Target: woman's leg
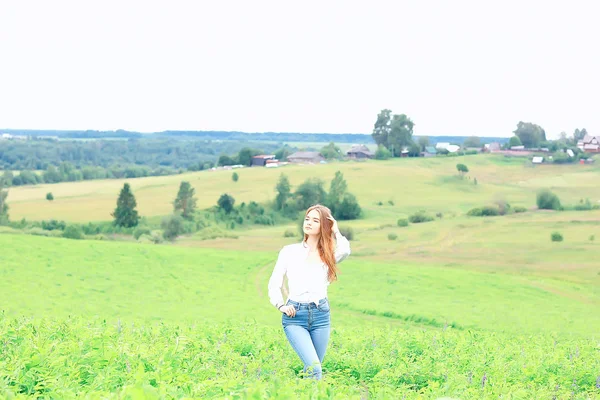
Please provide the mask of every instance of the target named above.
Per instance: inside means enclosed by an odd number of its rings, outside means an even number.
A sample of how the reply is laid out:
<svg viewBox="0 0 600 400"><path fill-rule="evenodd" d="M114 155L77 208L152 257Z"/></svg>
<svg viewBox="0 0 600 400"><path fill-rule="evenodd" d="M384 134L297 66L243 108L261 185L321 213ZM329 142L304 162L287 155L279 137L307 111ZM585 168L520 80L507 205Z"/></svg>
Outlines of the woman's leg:
<svg viewBox="0 0 600 400"><path fill-rule="evenodd" d="M325 326L313 329L310 332L311 339L319 360L322 365L325 356L330 335L330 325Z"/></svg>
<svg viewBox="0 0 600 400"><path fill-rule="evenodd" d="M304 327L297 325L284 325L284 331L289 342L304 364L304 372L308 372L309 377L317 379L322 379L322 372L320 358L318 355L312 340L311 335Z"/></svg>

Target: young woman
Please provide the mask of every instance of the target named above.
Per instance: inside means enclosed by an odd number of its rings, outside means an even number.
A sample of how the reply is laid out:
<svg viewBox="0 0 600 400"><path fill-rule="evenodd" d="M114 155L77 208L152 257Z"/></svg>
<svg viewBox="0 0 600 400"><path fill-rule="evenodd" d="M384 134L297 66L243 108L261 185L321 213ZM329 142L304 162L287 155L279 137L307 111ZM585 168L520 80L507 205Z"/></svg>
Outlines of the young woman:
<svg viewBox="0 0 600 400"><path fill-rule="evenodd" d="M314 205L307 210L303 224L304 240L300 243L285 246L280 252L268 285L268 291L271 304L281 311L283 329L289 342L304 364L304 370L310 378L322 379L321 364L324 358L330 334L330 308L327 296L327 286L337 279L338 268L336 264L350 256L350 243L339 231L336 221L327 207L320 205ZM284 303L281 291L286 274L288 279L289 292L288 300Z"/></svg>

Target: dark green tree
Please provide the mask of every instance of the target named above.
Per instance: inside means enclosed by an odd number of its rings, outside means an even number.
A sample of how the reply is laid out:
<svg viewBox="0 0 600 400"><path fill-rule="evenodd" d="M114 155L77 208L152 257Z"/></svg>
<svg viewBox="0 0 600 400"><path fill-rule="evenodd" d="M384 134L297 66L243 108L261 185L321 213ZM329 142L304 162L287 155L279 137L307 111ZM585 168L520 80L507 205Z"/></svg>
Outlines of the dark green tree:
<svg viewBox="0 0 600 400"><path fill-rule="evenodd" d="M174 201L174 213L181 212L182 217L189 220L193 219L194 213L196 209L196 204L197 200L194 196L195 190L189 182L183 181L180 184L179 190L176 198Z"/></svg>
<svg viewBox="0 0 600 400"><path fill-rule="evenodd" d="M425 151L426 147L430 146L429 145L429 138L426 136L420 136L418 139L418 144L420 148L421 151Z"/></svg>
<svg viewBox="0 0 600 400"><path fill-rule="evenodd" d="M218 206L228 214L232 211L234 207L235 199L231 196L227 194L222 194L218 200Z"/></svg>
<svg viewBox="0 0 600 400"><path fill-rule="evenodd" d="M521 146L523 144L518 136L512 136L509 140L509 147L517 146Z"/></svg>
<svg viewBox="0 0 600 400"><path fill-rule="evenodd" d="M343 200L347 190L347 183L345 180L341 171L337 171L334 178L332 180L330 186L330 190L327 196L326 204L330 209L335 218L339 218L338 213L341 204Z"/></svg>
<svg viewBox="0 0 600 400"><path fill-rule="evenodd" d="M8 196L8 190L4 190L5 184L4 180L0 178L0 225L8 223L9 219L8 209L9 209L8 205L6 202L6 200Z"/></svg>
<svg viewBox="0 0 600 400"><path fill-rule="evenodd" d="M514 132L516 136L518 136L521 141L523 146L527 148L534 148L539 147L540 143L546 141L546 135L544 129L538 125L528 122L524 122L520 121L517 126L517 128Z"/></svg>
<svg viewBox="0 0 600 400"><path fill-rule="evenodd" d="M341 159L342 157L342 153L339 147L335 145L334 141L329 143L329 144L323 147L320 151L320 153L325 159L330 160Z"/></svg>
<svg viewBox="0 0 600 400"><path fill-rule="evenodd" d="M140 218L137 211L135 209L137 205L136 200L132 192L129 184L125 183L121 191L117 201L117 206L115 210L111 215L114 219L114 225L122 227L130 227L137 226Z"/></svg>
<svg viewBox="0 0 600 400"><path fill-rule="evenodd" d="M481 147L481 141L479 137L475 136L471 136L464 140L464 141L463 145L466 147L476 148Z"/></svg>
<svg viewBox="0 0 600 400"><path fill-rule="evenodd" d="M239 151L238 157L237 157L239 164L247 166L250 166L252 163L252 157L264 153L260 150L257 150L245 147Z"/></svg>
<svg viewBox="0 0 600 400"><path fill-rule="evenodd" d="M237 182L239 180L239 176L237 172L233 172L232 176L232 180L235 182Z"/></svg>
<svg viewBox="0 0 600 400"><path fill-rule="evenodd" d="M298 187L294 194L295 194L298 209L304 210L315 204L322 204L326 199L326 193L323 187L323 181L317 178L309 178Z"/></svg>
<svg viewBox="0 0 600 400"><path fill-rule="evenodd" d="M54 199L54 197L52 193L50 192L48 192L46 196L46 199L49 201L53 201Z"/></svg>
<svg viewBox="0 0 600 400"><path fill-rule="evenodd" d="M277 210L282 210L284 207L287 201L291 196L291 186L287 177L283 174L281 174L278 182L276 188L277 193L275 201Z"/></svg>
<svg viewBox="0 0 600 400"><path fill-rule="evenodd" d="M467 173L469 172L469 170L467 166L461 163L460 163L456 165L456 168L461 175L462 176Z"/></svg>
<svg viewBox="0 0 600 400"><path fill-rule="evenodd" d="M372 135L373 138L378 145L381 144L392 151L392 156L399 155L403 147L410 147L413 143L412 139L414 124L405 114L396 114L392 115L390 109L384 109L378 114Z"/></svg>
<svg viewBox="0 0 600 400"><path fill-rule="evenodd" d="M342 201L338 207L336 211L337 215L336 218L343 220L350 220L359 218L361 214L361 209L356 198L353 194L349 193L345 193L344 197Z"/></svg>

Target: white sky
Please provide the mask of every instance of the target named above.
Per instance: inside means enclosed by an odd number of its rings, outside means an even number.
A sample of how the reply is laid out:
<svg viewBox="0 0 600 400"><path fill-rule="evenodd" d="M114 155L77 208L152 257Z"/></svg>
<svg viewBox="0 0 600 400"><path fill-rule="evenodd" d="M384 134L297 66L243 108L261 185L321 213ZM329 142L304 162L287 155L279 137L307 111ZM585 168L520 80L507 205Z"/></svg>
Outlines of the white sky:
<svg viewBox="0 0 600 400"><path fill-rule="evenodd" d="M283 1L158 1L102 0L54 1L0 0L0 128L130 130L146 132L168 130L221 130L294 132L371 133L378 112L384 108L408 115L415 123L415 135L455 135L510 136L519 120L537 123L552 137L584 127L591 133L600 134L600 1L447 1Z"/></svg>

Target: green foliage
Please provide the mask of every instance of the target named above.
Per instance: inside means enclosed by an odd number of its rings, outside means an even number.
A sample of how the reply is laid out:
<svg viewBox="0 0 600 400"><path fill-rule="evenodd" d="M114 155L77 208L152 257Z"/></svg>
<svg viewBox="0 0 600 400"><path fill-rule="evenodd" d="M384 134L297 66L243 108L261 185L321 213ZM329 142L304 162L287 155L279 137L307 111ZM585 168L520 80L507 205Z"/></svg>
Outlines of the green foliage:
<svg viewBox="0 0 600 400"><path fill-rule="evenodd" d="M325 202L330 209L334 217L339 218L341 204L343 200L347 190L347 184L345 180L341 171L336 171L335 175L330 184L330 189Z"/></svg>
<svg viewBox="0 0 600 400"><path fill-rule="evenodd" d="M326 199L326 193L323 187L323 181L318 178L308 178L306 181L299 185L294 194L296 199L297 208L301 210L307 209L311 206L317 204L323 204Z"/></svg>
<svg viewBox="0 0 600 400"><path fill-rule="evenodd" d="M339 230L342 235L347 239L350 241L350 240L354 240L355 237L353 228L349 226L339 226Z"/></svg>
<svg viewBox="0 0 600 400"><path fill-rule="evenodd" d="M234 207L235 199L230 195L225 193L220 196L217 203L219 208L223 210L228 214L232 211Z"/></svg>
<svg viewBox="0 0 600 400"><path fill-rule="evenodd" d="M460 163L456 165L456 168L459 173L464 176L464 174L468 173L469 171L468 167L464 164Z"/></svg>
<svg viewBox="0 0 600 400"><path fill-rule="evenodd" d="M49 191L46 195L46 200L51 201L55 200L54 199L54 197L52 193L50 192Z"/></svg>
<svg viewBox="0 0 600 400"><path fill-rule="evenodd" d="M121 191L117 202L117 206L115 210L111 215L114 219L114 225L127 228L137 226L140 218L136 209L137 203L128 183L125 183Z"/></svg>
<svg viewBox="0 0 600 400"><path fill-rule="evenodd" d="M278 210L282 210L291 196L291 186L288 179L286 175L281 174L276 187L276 191L277 193L275 201L276 209Z"/></svg>
<svg viewBox="0 0 600 400"><path fill-rule="evenodd" d="M297 235L295 231L291 229L287 229L284 233L284 236L285 238L296 237L296 235Z"/></svg>
<svg viewBox="0 0 600 400"><path fill-rule="evenodd" d="M420 148L420 151L425 151L426 147L430 146L429 145L429 138L426 136L420 136L418 139L418 144Z"/></svg>
<svg viewBox="0 0 600 400"><path fill-rule="evenodd" d="M83 232L79 225L69 225L64 229L63 236L65 238L71 239L75 239L79 240L84 238Z"/></svg>
<svg viewBox="0 0 600 400"><path fill-rule="evenodd" d="M587 199L586 197L585 201L582 199L580 199L580 202L573 207L577 211L588 211L600 208L600 206L592 204L588 197Z"/></svg>
<svg viewBox="0 0 600 400"><path fill-rule="evenodd" d="M398 238L398 235L394 233L389 233L388 236L388 240L394 241L395 240Z"/></svg>
<svg viewBox="0 0 600 400"><path fill-rule="evenodd" d="M161 223L161 227L163 230L163 236L165 240L173 241L177 236L181 235L185 231L184 224L184 218L178 213L177 213L164 217Z"/></svg>
<svg viewBox="0 0 600 400"><path fill-rule="evenodd" d="M538 125L528 122L524 122L520 121L517 125L517 129L514 131L515 135L519 138L522 144L527 148L537 148L542 142L546 141L546 135L544 129Z"/></svg>
<svg viewBox="0 0 600 400"><path fill-rule="evenodd" d="M475 136L470 136L464 140L463 145L466 147L481 147L481 141L479 137Z"/></svg>
<svg viewBox="0 0 600 400"><path fill-rule="evenodd" d="M320 153L325 159L330 160L337 160L342 159L343 155L339 147L335 145L334 141L329 143L329 144L321 148Z"/></svg>
<svg viewBox="0 0 600 400"><path fill-rule="evenodd" d="M548 189L543 189L537 192L537 199L536 201L539 209L557 210L561 210L561 204L559 199L557 195L552 192Z"/></svg>
<svg viewBox="0 0 600 400"><path fill-rule="evenodd" d="M50 231L55 230L59 230L64 231L67 225L64 221L59 221L52 219L53 220L46 221L42 221L41 226L43 230L47 230Z"/></svg>
<svg viewBox="0 0 600 400"><path fill-rule="evenodd" d="M466 215L473 216L483 217L488 216L498 216L502 214L499 208L495 206L483 206L485 207L478 208L474 208L468 211Z"/></svg>
<svg viewBox="0 0 600 400"><path fill-rule="evenodd" d="M513 209L514 212L517 213L522 213L527 211L527 208L522 206L515 206Z"/></svg>
<svg viewBox="0 0 600 400"><path fill-rule="evenodd" d="M434 218L426 213L426 212L421 210L409 216L409 221L412 223L420 223L429 222L434 220Z"/></svg>
<svg viewBox="0 0 600 400"><path fill-rule="evenodd" d="M391 115L392 111L388 109L384 109L378 114L373 131L372 136L377 145L382 145L389 149L393 149L392 156L396 156L400 154L403 147L411 147L413 143L412 139L414 123L404 114L397 114Z"/></svg>
<svg viewBox="0 0 600 400"><path fill-rule="evenodd" d="M402 227L406 227L410 224L409 223L408 219L402 218L397 220L397 226Z"/></svg>
<svg viewBox="0 0 600 400"><path fill-rule="evenodd" d="M248 147L243 147L238 154L237 159L238 163L245 166L251 166L252 162L252 157L256 156L257 155L264 154L262 150L253 149Z"/></svg>
<svg viewBox="0 0 600 400"><path fill-rule="evenodd" d="M232 177L233 182L238 182L239 178L239 176L237 172L233 172Z"/></svg>
<svg viewBox="0 0 600 400"><path fill-rule="evenodd" d="M563 241L563 237L561 233L559 232L553 232L551 235L551 241L556 242L561 242Z"/></svg>
<svg viewBox="0 0 600 400"><path fill-rule="evenodd" d="M178 193L176 198L173 204L175 213L180 212L182 217L188 220L192 220L196 209L196 204L197 200L194 196L196 190L191 186L189 182L182 181L180 185Z"/></svg>
<svg viewBox="0 0 600 400"><path fill-rule="evenodd" d="M9 220L9 214L8 212L9 208L7 203L6 200L8 196L8 190L4 190L4 182L1 178L0 181L0 225L8 224Z"/></svg>
<svg viewBox="0 0 600 400"><path fill-rule="evenodd" d="M351 193L345 193L343 199L341 203L336 210L336 218L343 220L351 220L356 219L360 217L362 212L361 208L355 196Z"/></svg>
<svg viewBox="0 0 600 400"><path fill-rule="evenodd" d="M133 233L134 238L137 240L139 240L142 235L151 235L151 230L149 227L145 226L137 226Z"/></svg>
<svg viewBox="0 0 600 400"><path fill-rule="evenodd" d="M293 149L286 145L285 146L277 150L274 154L276 159L280 161L287 161L287 157L293 152Z"/></svg>
<svg viewBox="0 0 600 400"><path fill-rule="evenodd" d="M383 144L379 144L375 153L375 159L380 160L386 160L390 158L392 156L391 151L386 148Z"/></svg>
<svg viewBox="0 0 600 400"><path fill-rule="evenodd" d="M515 135L510 138L508 144L509 147L517 146L521 146L522 144L522 143L519 137Z"/></svg>

